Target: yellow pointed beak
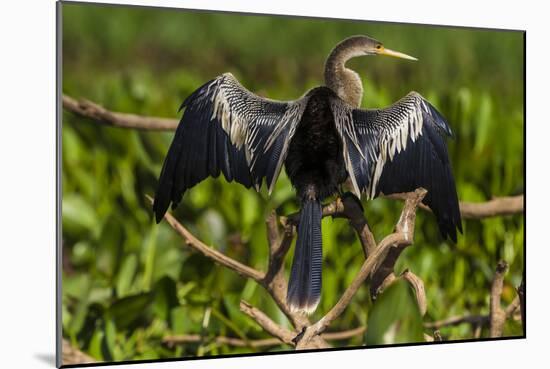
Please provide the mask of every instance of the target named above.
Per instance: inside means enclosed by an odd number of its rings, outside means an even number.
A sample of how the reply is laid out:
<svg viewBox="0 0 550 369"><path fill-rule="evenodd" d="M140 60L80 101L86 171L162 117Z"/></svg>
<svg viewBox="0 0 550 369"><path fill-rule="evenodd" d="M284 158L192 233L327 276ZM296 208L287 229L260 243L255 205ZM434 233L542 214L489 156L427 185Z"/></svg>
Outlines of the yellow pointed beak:
<svg viewBox="0 0 550 369"><path fill-rule="evenodd" d="M411 60L417 61L418 59L409 55L406 54L381 47L380 49L376 49L376 54L381 55L391 56L393 57Z"/></svg>

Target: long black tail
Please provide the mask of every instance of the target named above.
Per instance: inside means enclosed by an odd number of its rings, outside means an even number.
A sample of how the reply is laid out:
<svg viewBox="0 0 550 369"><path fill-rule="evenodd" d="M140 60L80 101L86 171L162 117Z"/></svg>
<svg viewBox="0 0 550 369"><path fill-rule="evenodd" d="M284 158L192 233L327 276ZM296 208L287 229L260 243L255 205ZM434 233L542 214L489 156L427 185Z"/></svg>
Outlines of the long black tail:
<svg viewBox="0 0 550 369"><path fill-rule="evenodd" d="M322 277L322 239L321 228L322 208L320 202L314 199L305 199L302 206L298 228L298 233L291 272L288 287L287 302L292 311L302 311L308 313L312 313L316 308L320 300Z"/></svg>

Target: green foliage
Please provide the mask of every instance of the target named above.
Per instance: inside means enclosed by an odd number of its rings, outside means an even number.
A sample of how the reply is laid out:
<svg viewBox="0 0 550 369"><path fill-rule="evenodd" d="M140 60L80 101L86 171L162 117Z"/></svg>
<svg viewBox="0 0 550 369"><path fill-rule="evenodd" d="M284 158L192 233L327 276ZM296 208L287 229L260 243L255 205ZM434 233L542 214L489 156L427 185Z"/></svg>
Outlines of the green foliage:
<svg viewBox="0 0 550 369"><path fill-rule="evenodd" d="M365 336L366 344L373 345L418 342L423 341L423 328L422 317L417 304L414 292L405 280L398 280L387 288L375 302L368 318L368 329Z"/></svg>
<svg viewBox="0 0 550 369"><path fill-rule="evenodd" d="M381 40L390 48L419 57L416 63L380 57L357 58L349 63L364 79L365 93L363 106L386 106L413 89L424 95L447 117L456 137L448 142L460 199L477 201L524 192L523 50L521 33L379 23L256 16L73 4L65 3L63 7L63 93L96 101L113 110L148 115L177 117L177 108L187 95L211 77L230 70L252 91L286 101L300 96L306 89L322 83L324 57L337 42L351 34L368 34ZM174 133L141 132L105 127L64 112L62 137L63 235L63 334L98 360L126 360L221 354L288 349L285 345L262 349L213 344L213 336L265 338L267 334L239 311L238 304L243 297L285 326L290 324L262 288L190 251L166 223L155 224L145 194L153 195L161 165ZM455 244L441 241L433 216L422 211L418 217L415 244L401 255L396 272L408 267L424 280L428 304L426 322L455 315L487 313L490 283L497 260L503 258L510 264L502 300L509 304L522 277L524 221L521 216L464 221L464 233ZM213 247L262 270L268 259L264 218L272 208L284 215L297 210L293 189L283 173L271 198L264 189L258 194L221 179L208 179L188 192L174 214L191 231ZM367 343L376 342L400 319L397 341L422 340L417 318L403 321L402 314L411 314L410 291L396 284L373 305L366 288L361 289L343 315L330 328L340 331L368 324ZM364 256L353 232L344 220L323 219L324 264L323 297L312 319L319 319L333 305L359 269ZM366 215L378 239L392 230L400 210L400 203L379 199L364 203ZM162 344L162 337L171 334L201 334L204 341L172 348ZM470 326L442 328L442 335L448 339L472 338ZM515 321L505 325L505 335L521 335L521 327ZM334 343L343 346L365 344L362 336Z"/></svg>

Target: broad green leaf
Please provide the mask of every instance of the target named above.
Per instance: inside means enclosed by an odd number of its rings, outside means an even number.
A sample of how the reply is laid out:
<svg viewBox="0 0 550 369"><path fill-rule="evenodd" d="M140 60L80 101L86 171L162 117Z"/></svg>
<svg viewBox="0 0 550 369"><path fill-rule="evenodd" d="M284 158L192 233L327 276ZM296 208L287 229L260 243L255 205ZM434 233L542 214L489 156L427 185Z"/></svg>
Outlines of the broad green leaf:
<svg viewBox="0 0 550 369"><path fill-rule="evenodd" d="M111 318L107 318L105 321L105 338L106 346L109 351L110 356L114 358L116 361L115 349L116 351L116 327L114 322Z"/></svg>
<svg viewBox="0 0 550 369"><path fill-rule="evenodd" d="M138 318L143 317L147 314L147 309L153 301L153 293L143 293L140 294L129 296L116 300L109 308L109 313L118 327L121 329L127 328L131 323L135 322Z"/></svg>
<svg viewBox="0 0 550 369"><path fill-rule="evenodd" d="M151 287L154 270L157 244L156 240L158 232L158 227L153 226L150 231L148 237L144 240L143 245L142 258L144 265L144 271L142 277L142 289L147 292Z"/></svg>
<svg viewBox="0 0 550 369"><path fill-rule="evenodd" d="M86 231L96 235L99 230L97 229L99 222L94 208L82 197L76 194L63 195L62 206L62 215L63 227L67 229L68 232L77 233Z"/></svg>
<svg viewBox="0 0 550 369"><path fill-rule="evenodd" d="M424 342L422 318L419 311L413 291L406 281L398 280L391 285L378 297L368 318L366 337L366 341L367 345L375 345L401 343Z"/></svg>
<svg viewBox="0 0 550 369"><path fill-rule="evenodd" d="M94 358L100 361L104 359L102 348L102 345L104 337L104 331L102 330L95 330L95 332L94 332L88 348L88 353Z"/></svg>
<svg viewBox="0 0 550 369"><path fill-rule="evenodd" d="M161 319L167 321L170 317L170 312L173 308L178 306L178 299L177 294L176 285L175 281L168 277L162 277L154 286L154 300L153 309L156 316Z"/></svg>
<svg viewBox="0 0 550 369"><path fill-rule="evenodd" d="M193 307L190 306L180 307L173 308L171 312L172 330L175 334L184 334L199 333L201 330L201 317L199 309L193 311Z"/></svg>
<svg viewBox="0 0 550 369"><path fill-rule="evenodd" d="M116 288L118 297L124 297L130 294L136 272L138 266L138 262L136 254L129 254L124 260L121 268L118 274L117 279L117 283Z"/></svg>

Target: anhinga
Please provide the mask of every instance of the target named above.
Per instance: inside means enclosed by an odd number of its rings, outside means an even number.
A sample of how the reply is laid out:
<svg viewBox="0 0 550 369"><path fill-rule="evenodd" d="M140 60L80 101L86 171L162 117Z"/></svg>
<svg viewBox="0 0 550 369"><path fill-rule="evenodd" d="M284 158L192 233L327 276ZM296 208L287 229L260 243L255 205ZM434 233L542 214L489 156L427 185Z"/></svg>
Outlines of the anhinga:
<svg viewBox="0 0 550 369"><path fill-rule="evenodd" d="M321 288L322 238L321 234L322 200L338 192L341 185L349 179L352 191L359 199L362 193L370 200L381 193L388 194L412 191L422 186L429 191L423 201L434 213L442 236L456 241L456 229L462 230L456 191L444 137L453 133L441 114L418 93L412 92L385 109L359 109L363 91L360 75L344 66L350 58L367 55L385 55L414 60L411 56L386 49L380 42L365 36L353 36L342 41L330 53L325 66L325 86L313 88L297 100L287 102L271 100L255 95L242 86L231 73L226 73L206 83L190 95L181 106L185 110L163 165L154 202L155 220L160 221L171 203L173 208L179 203L185 191L210 176L217 177L222 173L228 181L236 181L248 188L252 186L259 190L265 178L270 194L283 165L301 202L296 244L288 288L287 301L292 310L313 312L320 301Z"/></svg>

